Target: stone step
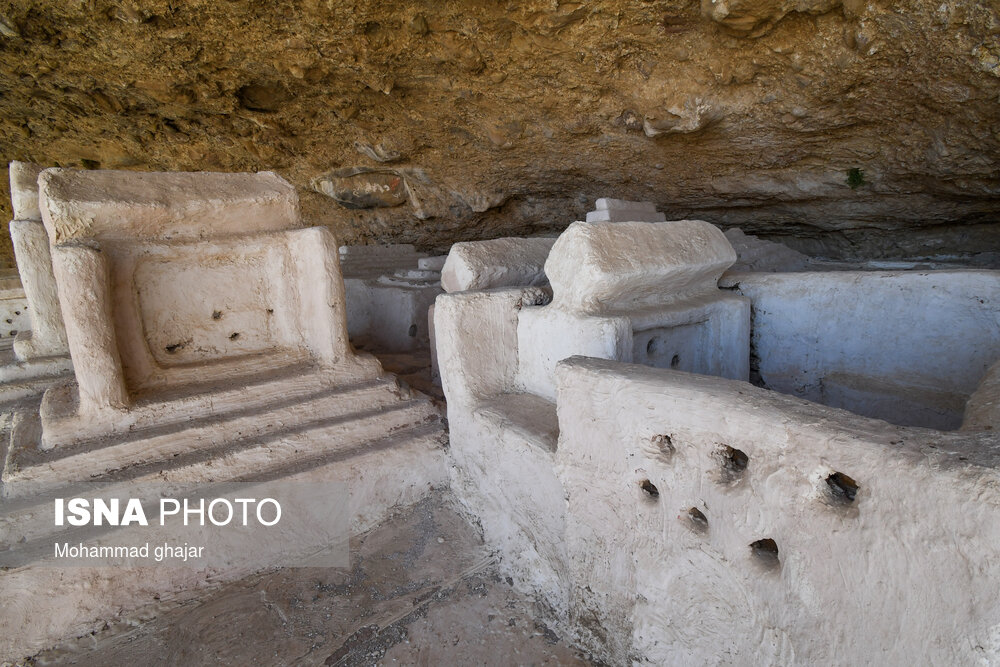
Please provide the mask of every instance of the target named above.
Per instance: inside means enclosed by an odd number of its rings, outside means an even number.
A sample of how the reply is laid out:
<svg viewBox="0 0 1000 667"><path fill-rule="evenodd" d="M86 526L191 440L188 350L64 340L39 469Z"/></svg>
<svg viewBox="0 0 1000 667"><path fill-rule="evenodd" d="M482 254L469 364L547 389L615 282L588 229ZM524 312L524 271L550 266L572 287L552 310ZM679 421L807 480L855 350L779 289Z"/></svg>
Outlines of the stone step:
<svg viewBox="0 0 1000 667"><path fill-rule="evenodd" d="M36 380L47 379L51 382L55 379L72 373L72 362L68 356L56 356L44 357L27 361L18 360L12 350L4 350L0 357L0 386L12 383L30 382Z"/></svg>
<svg viewBox="0 0 1000 667"><path fill-rule="evenodd" d="M51 376L45 376L0 384L0 410L30 398L40 396L44 391L56 383L72 377L70 370L65 373Z"/></svg>
<svg viewBox="0 0 1000 667"><path fill-rule="evenodd" d="M9 500L45 493L53 493L73 482L119 482L153 475L163 481L194 474L197 465L210 466L217 475L277 443L295 443L303 434L316 429L338 430L346 437L359 434L377 433L384 427L400 427L438 417L437 413L426 399L406 399L393 382L376 381L351 387L320 390L307 398L298 397L290 404L283 402L270 409L250 409L194 423L186 428L140 433L130 438L41 452L32 443L37 441L37 423L15 418L11 428L11 452L2 477L4 498Z"/></svg>
<svg viewBox="0 0 1000 667"><path fill-rule="evenodd" d="M214 491L234 482L259 483L278 480L353 481L336 476L328 478L320 470L333 471L337 462L346 464L352 458L417 440L439 442L444 438L443 426L434 414L417 408L418 401L410 401L398 409L349 421L319 426L242 449L235 445L222 452L208 452L194 460L184 460L165 470L151 470L156 466L139 466L142 472L123 480L107 480L97 485L65 486L13 502L0 503L0 543L8 547L0 560L6 566L21 566L51 555L53 541L77 543L95 538L116 528L57 526L53 522L55 498L107 496L139 499L154 506L165 492L174 497L194 495L214 497Z"/></svg>
<svg viewBox="0 0 1000 667"><path fill-rule="evenodd" d="M52 556L52 538L17 545L15 567L0 572L0 590L4 591L5 604L0 606L0 626L8 630L0 635L0 658L25 656L63 637L84 634L107 619L162 597L239 578L259 569L269 553L236 554L233 563L224 570L207 572L193 567L144 566L140 567L56 567L45 561ZM284 442L277 447L282 451L307 450L314 455L273 466L269 470L248 472L243 481L331 482L346 482L351 535L359 534L383 521L394 507L410 505L448 482L448 475L442 425L438 421L390 431L392 426L384 424L380 437L344 444L338 440L344 434L335 427L302 432L295 442ZM296 543L307 554L325 544ZM210 484L198 490L211 492ZM328 447L331 441L339 443L337 447Z"/></svg>
<svg viewBox="0 0 1000 667"><path fill-rule="evenodd" d="M72 376L72 364L69 357L46 357L24 361L18 360L12 348L0 349L0 407L31 397L39 395L55 383L66 380Z"/></svg>
<svg viewBox="0 0 1000 667"><path fill-rule="evenodd" d="M211 418L218 414L257 409L278 401L292 401L309 396L320 390L356 384L361 380L349 371L323 369L308 361L289 359L289 363L279 368L262 367L257 373L238 377L223 377L214 381L188 385L181 389L165 391L138 400L122 413L93 415L87 422L77 417L76 410L76 384L55 385L42 400L41 412L46 421L45 448L73 446L152 428L159 429L182 428L193 419ZM370 378L372 373L364 373L359 377ZM114 425L109 434L108 421ZM373 359L363 362L377 365Z"/></svg>
<svg viewBox="0 0 1000 667"><path fill-rule="evenodd" d="M13 435L14 444L12 466L23 467L60 458L84 451L112 446L121 442L172 434L193 428L257 415L311 399L323 394L342 395L370 386L381 385L391 387L394 381L388 378L338 384L311 366L285 368L281 374L264 376L243 386L225 385L205 388L210 393L166 396L138 405L128 413L129 422L123 422L120 432L90 438L86 432L74 434L72 438L59 440L53 445L50 432L51 422L44 418L47 397L42 400L42 407L27 406L21 411L26 417L19 426L26 432ZM39 413L46 426L44 437L32 430L40 428ZM71 386L54 386L50 393L72 391ZM164 419L164 413L177 416L173 419Z"/></svg>

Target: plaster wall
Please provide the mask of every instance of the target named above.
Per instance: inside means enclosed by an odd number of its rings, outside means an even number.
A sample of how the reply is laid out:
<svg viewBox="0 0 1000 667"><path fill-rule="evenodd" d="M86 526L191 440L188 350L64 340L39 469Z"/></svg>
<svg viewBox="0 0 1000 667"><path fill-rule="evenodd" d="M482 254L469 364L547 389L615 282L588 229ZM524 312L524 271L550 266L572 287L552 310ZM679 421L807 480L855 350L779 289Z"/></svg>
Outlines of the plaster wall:
<svg viewBox="0 0 1000 667"><path fill-rule="evenodd" d="M417 252L412 245L400 244L384 246L341 246L340 251L341 267L345 284L348 333L353 343L370 350L392 352L403 352L427 347L430 343L428 311L437 295L442 292L440 271L445 257L429 257Z"/></svg>
<svg viewBox="0 0 1000 667"><path fill-rule="evenodd" d="M452 488L465 513L482 529L485 540L497 547L502 567L520 589L527 591L552 590L553 581L562 581L563 546L556 537L562 533L562 490L555 477L554 454L557 432L554 403L535 395L523 393L518 381L518 313L529 304L547 300L547 294L538 286L462 292L439 295L434 308L435 335L442 385L447 398ZM567 611L558 594L551 594L548 602Z"/></svg>
<svg viewBox="0 0 1000 667"><path fill-rule="evenodd" d="M769 388L891 422L952 430L961 424L965 402L1000 354L1000 272L981 270L939 270L935 271L852 271L764 274L727 274L720 284L750 298L753 304L752 351L761 381Z"/></svg>
<svg viewBox="0 0 1000 667"><path fill-rule="evenodd" d="M891 425L728 380L578 357L559 363L559 437L556 469L566 497L566 532L551 539L563 542L568 561L570 621L582 640L612 663L773 665L868 664L876 655L882 664L994 664L1000 657L1000 574L994 552L1000 536L1000 494L997 483L1000 448L995 437L940 433ZM549 589L557 598L564 594L563 583L553 581Z"/></svg>

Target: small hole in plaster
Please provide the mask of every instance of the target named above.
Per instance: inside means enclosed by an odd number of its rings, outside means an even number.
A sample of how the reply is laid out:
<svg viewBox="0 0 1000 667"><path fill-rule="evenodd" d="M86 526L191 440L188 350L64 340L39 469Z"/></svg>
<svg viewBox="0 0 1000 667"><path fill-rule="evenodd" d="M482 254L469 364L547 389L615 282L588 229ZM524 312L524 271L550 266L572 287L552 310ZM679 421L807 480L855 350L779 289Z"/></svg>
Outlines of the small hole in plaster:
<svg viewBox="0 0 1000 667"><path fill-rule="evenodd" d="M220 320L222 316L222 312L217 310L212 312L212 319L215 320Z"/></svg>
<svg viewBox="0 0 1000 667"><path fill-rule="evenodd" d="M733 481L739 479L743 474L748 466L749 458L747 454L741 450L725 445L719 452L722 461L723 473L723 477L725 481Z"/></svg>
<svg viewBox="0 0 1000 667"><path fill-rule="evenodd" d="M267 314L273 314L275 309L269 308L267 309L266 310Z"/></svg>
<svg viewBox="0 0 1000 667"><path fill-rule="evenodd" d="M8 324L12 323L12 319L9 318L5 320Z"/></svg>
<svg viewBox="0 0 1000 667"><path fill-rule="evenodd" d="M11 330L9 333L9 335L13 337L17 335L19 331L15 330Z"/></svg>
<svg viewBox="0 0 1000 667"><path fill-rule="evenodd" d="M672 456L676 451L670 435L662 434L652 436L651 440L652 444L659 450L659 452L668 457Z"/></svg>
<svg viewBox="0 0 1000 667"><path fill-rule="evenodd" d="M417 334L417 325L415 324L411 324L408 330L408 336L411 337L415 337Z"/></svg>
<svg viewBox="0 0 1000 667"><path fill-rule="evenodd" d="M671 368L676 368L679 366L680 360L679 355L673 355L673 356L670 363Z"/></svg>
<svg viewBox="0 0 1000 667"><path fill-rule="evenodd" d="M834 472L826 478L826 482L834 499L845 504L849 504L853 502L859 489L859 485L850 477L840 472Z"/></svg>
<svg viewBox="0 0 1000 667"><path fill-rule="evenodd" d="M17 316L18 316L22 313L19 311L14 311L14 315Z"/></svg>
<svg viewBox="0 0 1000 667"><path fill-rule="evenodd" d="M172 354L185 346L185 343L181 342L182 343L177 343L168 345L164 348L166 352Z"/></svg>
<svg viewBox="0 0 1000 667"><path fill-rule="evenodd" d="M776 542L770 538L765 538L751 543L750 547L753 554L761 563L769 567L775 567L779 566L778 549Z"/></svg>
<svg viewBox="0 0 1000 667"><path fill-rule="evenodd" d="M707 530L708 526L708 520L704 513L697 508L693 507L687 510L686 514L691 525L698 531L703 532Z"/></svg>
<svg viewBox="0 0 1000 667"><path fill-rule="evenodd" d="M659 492L656 486L646 478L639 483L641 489L652 498L659 498Z"/></svg>
<svg viewBox="0 0 1000 667"><path fill-rule="evenodd" d="M659 347L659 338L654 336L647 342L646 349L647 355L651 356L655 355Z"/></svg>
<svg viewBox="0 0 1000 667"><path fill-rule="evenodd" d="M233 341L237 340L240 336L241 335L237 332L233 332L229 337L229 339Z"/></svg>

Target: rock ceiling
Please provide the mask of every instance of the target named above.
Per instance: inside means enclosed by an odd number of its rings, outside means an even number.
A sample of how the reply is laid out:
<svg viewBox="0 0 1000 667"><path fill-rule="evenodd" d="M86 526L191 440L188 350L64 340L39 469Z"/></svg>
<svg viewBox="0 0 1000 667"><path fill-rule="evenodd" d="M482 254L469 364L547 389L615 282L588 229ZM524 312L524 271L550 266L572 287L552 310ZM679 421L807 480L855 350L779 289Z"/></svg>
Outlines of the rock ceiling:
<svg viewBox="0 0 1000 667"><path fill-rule="evenodd" d="M275 170L298 186L306 219L330 226L342 243L405 242L437 247L459 240L556 231L584 215L599 195L653 201L669 218L695 217L783 241L807 252L842 258L1000 252L1000 5L975 1L743 0L597 2L393 2L201 0L8 0L0 3L0 145L2 157L62 166L167 170Z"/></svg>

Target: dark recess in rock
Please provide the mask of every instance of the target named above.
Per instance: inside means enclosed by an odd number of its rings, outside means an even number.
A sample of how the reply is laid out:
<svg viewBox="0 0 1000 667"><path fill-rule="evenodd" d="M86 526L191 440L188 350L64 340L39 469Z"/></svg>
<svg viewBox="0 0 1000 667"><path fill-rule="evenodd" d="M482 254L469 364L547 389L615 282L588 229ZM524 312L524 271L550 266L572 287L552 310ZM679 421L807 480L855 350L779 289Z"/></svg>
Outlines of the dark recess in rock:
<svg viewBox="0 0 1000 667"><path fill-rule="evenodd" d="M243 108L254 111L270 112L278 111L289 98L288 91L279 84L250 84L240 88L236 93L240 104Z"/></svg>

